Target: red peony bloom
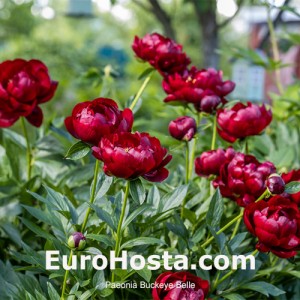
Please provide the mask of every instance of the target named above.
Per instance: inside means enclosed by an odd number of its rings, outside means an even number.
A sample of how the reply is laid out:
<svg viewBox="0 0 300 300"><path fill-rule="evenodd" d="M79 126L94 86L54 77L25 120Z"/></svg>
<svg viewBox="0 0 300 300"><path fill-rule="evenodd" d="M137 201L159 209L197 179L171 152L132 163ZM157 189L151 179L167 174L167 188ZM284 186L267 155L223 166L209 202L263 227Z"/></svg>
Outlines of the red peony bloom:
<svg viewBox="0 0 300 300"><path fill-rule="evenodd" d="M156 279L155 284L156 286L153 288L152 293L153 300L180 300L184 299L199 300L204 300L208 293L209 289L209 282L198 277L188 272L182 271L184 272L167 272L163 273Z"/></svg>
<svg viewBox="0 0 300 300"><path fill-rule="evenodd" d="M293 170L287 173L283 173L281 176L285 183L286 184L292 181L300 181L300 169L296 170ZM300 205L300 192L297 193L288 195L290 196L288 197L294 202L299 205Z"/></svg>
<svg viewBox="0 0 300 300"><path fill-rule="evenodd" d="M160 141L156 138L151 136L147 133L124 133L115 134L103 137L100 142L98 147L92 147L93 155L104 163L103 171L109 176L114 176L130 180L141 176L145 179L154 182L160 182L166 179L169 173L165 166L171 160L172 156L167 154L167 150L161 146Z"/></svg>
<svg viewBox="0 0 300 300"><path fill-rule="evenodd" d="M234 89L235 85L232 81L222 81L222 71L217 71L213 68L200 70L193 67L188 71L187 69L184 73L166 76L163 82L163 88L168 95L165 99L164 102L180 101L195 104L196 110L212 113L220 103L227 102L224 98L227 95Z"/></svg>
<svg viewBox="0 0 300 300"><path fill-rule="evenodd" d="M80 103L75 106L72 112L72 116L65 118L65 125L67 129L74 137L90 144L97 145L102 137L113 133L124 132L130 132L133 124L133 115L131 110L127 108L122 111L119 110L115 101L105 98L98 98L93 100Z"/></svg>
<svg viewBox="0 0 300 300"><path fill-rule="evenodd" d="M195 160L195 171L197 175L201 176L220 175L220 170L222 165L229 161L234 157L235 153L234 149L231 147L225 150L223 149L212 150L204 152L198 157Z"/></svg>
<svg viewBox="0 0 300 300"><path fill-rule="evenodd" d="M217 113L217 117L218 129L219 135L225 140L232 143L238 139L253 135L258 135L269 125L272 120L272 114L271 110L266 109L265 105L259 106L255 104L248 102L247 105L241 104L243 103L238 103L230 109L219 109Z"/></svg>
<svg viewBox="0 0 300 300"><path fill-rule="evenodd" d="M251 155L246 155L237 151L231 161L221 165L220 174L213 182L215 188L219 187L222 195L235 201L241 206L246 206L254 201L265 191L266 187L265 182L269 175L276 172L275 166L270 162L259 163L255 157Z"/></svg>
<svg viewBox="0 0 300 300"><path fill-rule="evenodd" d="M135 36L135 38L132 47L137 57L149 63L163 75L167 74L171 74L176 72L180 72L184 71L189 64L190 60L184 52L182 52L182 46L176 43L176 42L157 33L147 34L142 38Z"/></svg>
<svg viewBox="0 0 300 300"><path fill-rule="evenodd" d="M259 251L266 252L270 251L279 257L284 258L289 258L295 256L300 248L300 212L296 204L292 202L288 199L279 195L276 195L266 202L267 201L260 201L249 205L245 208L244 215L244 221L246 226L251 233L259 239L256 247Z"/></svg>
<svg viewBox="0 0 300 300"><path fill-rule="evenodd" d="M21 116L25 117L32 125L38 127L42 124L43 116L42 110L40 109L39 105L50 100L53 97L58 84L56 81L52 81L48 73L47 67L40 60L31 60L27 61L22 59L16 59L14 60L8 60L0 64L0 127L11 127Z"/></svg>
<svg viewBox="0 0 300 300"><path fill-rule="evenodd" d="M182 116L170 122L169 127L169 132L172 137L178 140L182 140L189 141L193 138L197 130L196 122L194 118L186 116Z"/></svg>

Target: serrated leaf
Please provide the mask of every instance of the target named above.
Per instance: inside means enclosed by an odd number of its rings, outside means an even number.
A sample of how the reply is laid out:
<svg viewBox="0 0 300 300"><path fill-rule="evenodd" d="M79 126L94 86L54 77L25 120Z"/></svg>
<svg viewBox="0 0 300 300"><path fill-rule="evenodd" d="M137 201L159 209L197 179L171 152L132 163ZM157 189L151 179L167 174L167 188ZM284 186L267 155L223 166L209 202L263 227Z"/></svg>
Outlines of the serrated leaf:
<svg viewBox="0 0 300 300"><path fill-rule="evenodd" d="M289 194L294 194L300 192L300 182L296 181L292 181L285 185L285 192Z"/></svg>
<svg viewBox="0 0 300 300"><path fill-rule="evenodd" d="M81 141L79 141L70 147L66 154L65 159L76 160L78 160L86 156L90 151L90 146L87 144Z"/></svg>

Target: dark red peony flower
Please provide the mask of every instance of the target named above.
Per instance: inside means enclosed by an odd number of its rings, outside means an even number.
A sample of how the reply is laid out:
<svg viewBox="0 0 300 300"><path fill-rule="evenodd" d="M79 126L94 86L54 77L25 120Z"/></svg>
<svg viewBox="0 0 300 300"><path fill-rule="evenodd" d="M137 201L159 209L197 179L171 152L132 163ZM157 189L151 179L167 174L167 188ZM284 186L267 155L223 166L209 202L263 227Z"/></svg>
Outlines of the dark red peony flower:
<svg viewBox="0 0 300 300"><path fill-rule="evenodd" d="M296 170L293 170L287 173L283 173L281 176L285 183L286 184L292 181L299 181L300 183L300 169ZM300 205L300 192L297 193L289 195L290 199L297 204Z"/></svg>
<svg viewBox="0 0 300 300"><path fill-rule="evenodd" d="M38 127L42 124L43 116L42 110L40 109L39 105L48 101L54 96L58 83L50 78L47 67L40 60L31 60L27 61L22 59L16 59L14 60L8 60L0 64L0 127L10 127L21 117L25 117L32 125Z"/></svg>
<svg viewBox="0 0 300 300"><path fill-rule="evenodd" d="M215 188L219 187L222 195L236 201L239 206L246 206L253 202L265 191L266 187L265 182L269 175L276 172L275 166L270 162L259 163L254 156L236 152L231 161L221 165L220 174L213 182Z"/></svg>
<svg viewBox="0 0 300 300"><path fill-rule="evenodd" d="M135 36L135 38L132 47L137 57L149 63L163 75L167 74L171 74L177 72L181 72L185 70L189 64L190 60L187 56L182 50L182 46L176 43L176 42L157 33L147 34L142 38Z"/></svg>
<svg viewBox="0 0 300 300"><path fill-rule="evenodd" d="M238 103L229 109L219 109L217 113L218 132L221 137L225 140L232 143L238 139L253 135L258 135L269 125L272 120L272 114L271 110L266 109L265 105L260 106L249 102L245 105L242 103Z"/></svg>
<svg viewBox="0 0 300 300"><path fill-rule="evenodd" d="M211 68L206 70L206 69L199 70L193 66L189 71L187 70L181 74L175 74L166 76L162 84L165 91L168 95L164 100L165 102L180 101L188 103L193 103L198 111L203 111L208 113L212 113L220 103L224 103L227 101L223 98L230 93L234 89L235 85L232 81L223 81L222 76L222 71L217 71Z"/></svg>
<svg viewBox="0 0 300 300"><path fill-rule="evenodd" d="M266 186L268 189L270 193L270 194L274 195L281 194L284 192L285 188L285 183L283 179L280 175L276 174L271 174L268 178L266 182Z"/></svg>
<svg viewBox="0 0 300 300"><path fill-rule="evenodd" d="M245 208L244 215L244 221L246 226L251 233L258 238L258 242L256 246L257 249L262 252L269 252L269 251L282 258L289 258L295 256L300 248L300 212L296 204L292 202L288 199L279 195L277 195L266 201L260 201L249 205Z"/></svg>
<svg viewBox="0 0 300 300"><path fill-rule="evenodd" d="M147 133L126 133L124 132L103 137L100 142L98 147L92 147L93 155L104 163L103 171L109 176L114 176L130 180L141 176L145 179L154 182L160 182L166 179L169 173L165 167L171 159L172 155L167 155L167 150L161 146L160 141L156 138L151 136Z"/></svg>
<svg viewBox="0 0 300 300"><path fill-rule="evenodd" d="M197 127L195 119L191 117L185 116L183 116L171 121L169 125L169 132L172 137L178 140L181 140L190 141L194 136L197 131Z"/></svg>
<svg viewBox="0 0 300 300"><path fill-rule="evenodd" d="M72 116L65 118L65 125L67 129L74 137L90 144L97 145L102 137L113 133L124 132L130 132L133 124L133 114L131 110L127 108L122 111L119 110L116 102L110 99L104 98L98 98L93 100L80 103L75 106L72 112Z"/></svg>
<svg viewBox="0 0 300 300"><path fill-rule="evenodd" d="M235 153L234 149L231 147L225 150L223 149L212 150L204 152L198 157L195 160L195 171L197 175L201 176L220 175L220 170L222 165L229 161L234 157Z"/></svg>
<svg viewBox="0 0 300 300"><path fill-rule="evenodd" d="M153 300L180 300L184 299L197 300L204 300L208 293L209 289L209 282L198 277L188 272L182 271L184 272L167 272L163 273L157 278L155 282L155 286L152 290L152 294Z"/></svg>

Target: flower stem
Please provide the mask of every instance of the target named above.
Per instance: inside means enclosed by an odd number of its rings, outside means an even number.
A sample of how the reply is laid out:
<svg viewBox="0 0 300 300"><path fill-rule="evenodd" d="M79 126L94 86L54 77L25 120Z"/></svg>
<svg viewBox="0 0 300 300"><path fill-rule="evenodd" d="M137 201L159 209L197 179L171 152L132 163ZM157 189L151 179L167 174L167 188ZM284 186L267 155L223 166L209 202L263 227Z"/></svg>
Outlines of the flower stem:
<svg viewBox="0 0 300 300"><path fill-rule="evenodd" d="M32 162L32 156L30 143L28 134L25 122L25 118L21 117L21 123L24 135L26 141L27 151L27 174L28 182L31 178Z"/></svg>
<svg viewBox="0 0 300 300"><path fill-rule="evenodd" d="M196 148L197 141L197 137L194 137L192 143L191 156L189 162L189 178L192 178L193 168L194 161ZM200 112L197 116L197 127L201 124L202 116L202 115Z"/></svg>
<svg viewBox="0 0 300 300"><path fill-rule="evenodd" d="M216 281L214 285L212 290L214 291L217 287L220 284L228 278L238 270L234 269L232 270L226 274L219 280ZM250 255L255 256L257 256L255 255L259 252L258 251L257 249L253 251Z"/></svg>
<svg viewBox="0 0 300 300"><path fill-rule="evenodd" d="M190 157L189 146L189 142L186 142L186 149L185 160L186 164L185 167L186 169L185 184L188 184L190 178L189 175L190 174L189 171L189 167L190 163L189 165L190 160L189 155ZM185 197L182 204L181 209L181 218L183 218L184 211L184 207L185 207L187 201L187 197Z"/></svg>
<svg viewBox="0 0 300 300"><path fill-rule="evenodd" d="M238 221L243 217L244 210L242 208L240 212L237 216L224 226L218 231L215 233L218 235L224 231L228 228L233 224ZM265 198L269 193L268 189L266 189L263 193L255 202L257 202ZM201 247L205 247L211 243L212 240L213 242L214 236L211 236L208 240L201 245ZM236 231L237 231L238 227L233 230Z"/></svg>
<svg viewBox="0 0 300 300"><path fill-rule="evenodd" d="M62 289L61 298L59 299L63 300L65 299L64 294L65 294L66 286L67 281L69 273L69 270L66 270L64 277L63 285ZM70 266L72 262L73 252L71 249L69 258L68 262L68 266Z"/></svg>
<svg viewBox="0 0 300 300"><path fill-rule="evenodd" d="M234 226L234 230L231 236L230 240L232 240L236 235L240 225L242 218L240 218L236 223L235 228Z"/></svg>
<svg viewBox="0 0 300 300"><path fill-rule="evenodd" d="M134 98L129 108L132 110L133 110L133 109L137 103L140 97L144 91L149 82L151 78L151 73L150 75L146 77L142 85L137 93Z"/></svg>
<svg viewBox="0 0 300 300"><path fill-rule="evenodd" d="M99 170L99 164L100 166L99 160L96 160L94 172L94 176L92 189L90 199L90 204L93 204L95 199L95 195L97 183L98 176ZM89 206L86 213L81 229L82 234L83 233L86 227L88 220L89 215L91 211L91 207Z"/></svg>
<svg viewBox="0 0 300 300"><path fill-rule="evenodd" d="M224 231L237 221L242 218L243 214L243 208L240 213L237 216L224 226L218 231L215 233L218 235ZM201 245L201 247L205 247L211 243L212 240L213 242L214 236L213 236L209 238L206 242Z"/></svg>
<svg viewBox="0 0 300 300"><path fill-rule="evenodd" d="M211 150L214 150L215 148L216 141L217 125L217 117L215 114L213 124L213 133L211 146Z"/></svg>
<svg viewBox="0 0 300 300"><path fill-rule="evenodd" d="M269 29L270 35L271 44L272 46L273 58L276 63L280 61L280 57L279 52L278 45L275 33L275 31L273 23L271 19L271 12L269 7L268 10L268 16L267 21ZM280 73L280 69L277 67L276 66L275 73L275 82L278 90L281 95L285 92L281 83Z"/></svg>
<svg viewBox="0 0 300 300"><path fill-rule="evenodd" d="M258 202L266 197L270 196L269 195L269 192L267 188L263 193L255 202Z"/></svg>
<svg viewBox="0 0 300 300"><path fill-rule="evenodd" d="M121 213L117 229L116 238L115 251L115 255L117 258L119 254L122 237L122 226L125 214L127 203L129 193L130 181L127 181L126 187L125 190L124 201L123 201ZM112 273L111 282L114 282L114 273Z"/></svg>

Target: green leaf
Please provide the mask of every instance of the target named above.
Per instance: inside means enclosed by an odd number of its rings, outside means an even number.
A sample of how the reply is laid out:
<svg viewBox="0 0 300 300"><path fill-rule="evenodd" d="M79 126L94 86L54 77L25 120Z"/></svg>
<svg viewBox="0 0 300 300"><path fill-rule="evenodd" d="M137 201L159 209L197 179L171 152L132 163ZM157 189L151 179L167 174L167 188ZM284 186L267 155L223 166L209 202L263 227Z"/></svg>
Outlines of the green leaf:
<svg viewBox="0 0 300 300"><path fill-rule="evenodd" d="M65 157L65 159L76 160L78 160L86 156L90 151L90 146L87 144L81 141L79 141L70 147Z"/></svg>
<svg viewBox="0 0 300 300"><path fill-rule="evenodd" d="M220 224L221 219L223 214L224 207L223 204L223 200L221 195L219 189L217 189L211 200L208 211L206 217L206 222L208 226L209 224L212 228L216 229Z"/></svg>
<svg viewBox="0 0 300 300"><path fill-rule="evenodd" d="M46 239L47 240L54 240L54 238L51 234L46 231L42 229L41 228L41 227L36 225L30 221L24 218L20 218L24 225L27 227L37 235L41 237Z"/></svg>
<svg viewBox="0 0 300 300"><path fill-rule="evenodd" d="M144 187L140 179L139 178L135 180L130 182L130 186L129 188L130 194L132 197L135 203L139 205L143 204L144 200L145 202L146 195Z"/></svg>
<svg viewBox="0 0 300 300"><path fill-rule="evenodd" d="M271 284L262 281L259 281L255 282L251 282L243 285L239 288L252 290L260 293L268 297L271 295L272 296L277 296L281 295L285 293L286 292L282 290Z"/></svg>
<svg viewBox="0 0 300 300"><path fill-rule="evenodd" d="M151 245L158 244L156 245L164 244L164 242L156 238L148 237L140 237L128 241L121 246L121 249L131 248L136 246L147 245Z"/></svg>
<svg viewBox="0 0 300 300"><path fill-rule="evenodd" d="M93 285L96 289L100 290L104 289L106 285L105 284L105 278L103 270L97 270L93 277Z"/></svg>
<svg viewBox="0 0 300 300"><path fill-rule="evenodd" d="M48 290L49 298L52 300L60 300L60 297L58 293L55 289L50 282L47 282Z"/></svg>
<svg viewBox="0 0 300 300"><path fill-rule="evenodd" d="M168 210L172 209L179 206L183 203L183 201L186 196L188 189L188 185L183 185L181 186L180 186L170 193L167 194L161 199L159 212L164 212Z"/></svg>
<svg viewBox="0 0 300 300"><path fill-rule="evenodd" d="M232 294L222 295L222 296L227 299L232 300L245 300L245 299L244 297L240 295L235 293L230 293Z"/></svg>
<svg viewBox="0 0 300 300"><path fill-rule="evenodd" d="M152 73L155 69L151 67L149 68L148 68L142 72L140 76L139 75L138 80L142 80L144 79Z"/></svg>
<svg viewBox="0 0 300 300"><path fill-rule="evenodd" d="M114 246L114 242L113 241L109 236L105 235L89 234L85 237L88 239L95 240L105 244L106 245L110 247L113 247Z"/></svg>
<svg viewBox="0 0 300 300"><path fill-rule="evenodd" d="M96 201L103 197L108 191L110 187L113 182L113 177L107 176L103 173L99 176L97 183L96 190L95 201Z"/></svg>
<svg viewBox="0 0 300 300"><path fill-rule="evenodd" d="M150 282L152 275L151 269L150 271L149 269L145 267L145 268L136 271L140 276L148 282Z"/></svg>
<svg viewBox="0 0 300 300"><path fill-rule="evenodd" d="M294 194L300 192L300 182L298 181L292 181L285 185L285 192L289 194Z"/></svg>
<svg viewBox="0 0 300 300"><path fill-rule="evenodd" d="M91 205L92 207L95 211L98 217L114 230L116 231L116 223L114 218L107 212L101 208L94 205Z"/></svg>
<svg viewBox="0 0 300 300"><path fill-rule="evenodd" d="M122 226L122 230L126 229L129 225L137 216L142 214L145 210L149 209L151 206L147 204L145 204L139 207L131 213L127 219L123 222Z"/></svg>

